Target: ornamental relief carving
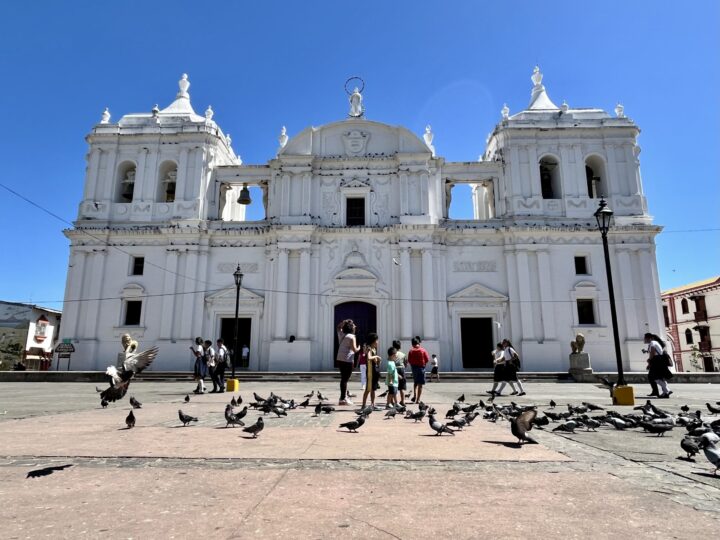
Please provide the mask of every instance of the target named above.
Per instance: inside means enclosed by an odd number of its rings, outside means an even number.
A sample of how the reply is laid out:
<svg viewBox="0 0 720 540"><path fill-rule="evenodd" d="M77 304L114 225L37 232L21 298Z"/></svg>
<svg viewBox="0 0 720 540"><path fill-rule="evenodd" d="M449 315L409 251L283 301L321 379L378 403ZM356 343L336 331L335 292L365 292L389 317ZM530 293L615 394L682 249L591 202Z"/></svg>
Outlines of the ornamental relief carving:
<svg viewBox="0 0 720 540"><path fill-rule="evenodd" d="M221 273L233 273L237 268L237 263L219 263L217 266L217 271ZM240 268L243 273L258 273L259 269L259 265L256 263L240 263Z"/></svg>
<svg viewBox="0 0 720 540"><path fill-rule="evenodd" d="M497 265L496 261L455 261L453 264L453 268L454 272L470 272L474 273L479 272L497 272Z"/></svg>

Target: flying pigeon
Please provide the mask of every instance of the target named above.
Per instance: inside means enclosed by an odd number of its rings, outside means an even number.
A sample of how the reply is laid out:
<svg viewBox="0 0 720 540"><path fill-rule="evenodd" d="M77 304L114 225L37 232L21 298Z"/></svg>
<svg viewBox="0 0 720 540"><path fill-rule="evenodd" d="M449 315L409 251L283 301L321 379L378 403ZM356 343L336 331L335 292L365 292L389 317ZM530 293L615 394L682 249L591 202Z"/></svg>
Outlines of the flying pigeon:
<svg viewBox="0 0 720 540"><path fill-rule="evenodd" d="M141 409L142 407L142 403L137 400L132 396L129 399L129 401L131 405L134 409Z"/></svg>
<svg viewBox="0 0 720 540"><path fill-rule="evenodd" d="M533 444L537 444L537 441L526 433L532 429L533 423L537 415L537 410L530 410L522 413L515 419L510 420L511 433L518 439L518 443L521 444L525 442Z"/></svg>
<svg viewBox="0 0 720 540"><path fill-rule="evenodd" d="M128 415L125 420L128 429L134 428L136 420L132 410L131 409Z"/></svg>
<svg viewBox="0 0 720 540"><path fill-rule="evenodd" d="M110 387L100 393L101 398L109 402L114 402L124 397L127 392L130 382L135 375L140 373L151 364L157 355L158 351L157 346L150 349L137 353L128 353L121 367L121 372L114 366L109 366L106 371L106 375L110 378Z"/></svg>
<svg viewBox="0 0 720 540"><path fill-rule="evenodd" d="M264 422L262 417L258 417L257 422L254 424L243 428L243 431L252 434L255 439L262 430L263 430L264 426Z"/></svg>
<svg viewBox="0 0 720 540"><path fill-rule="evenodd" d="M699 453L700 449L697 440L691 437L686 436L681 440L680 445L682 449L686 452L687 456L687 460L692 460L695 455Z"/></svg>
<svg viewBox="0 0 720 540"><path fill-rule="evenodd" d="M454 436L454 431L446 426L445 424L442 424L436 421L434 415L429 415L429 424L432 429L436 432L436 437L444 433L448 433Z"/></svg>
<svg viewBox="0 0 720 540"><path fill-rule="evenodd" d="M714 474L717 474L717 471L720 467L720 448L718 444L720 441L720 437L712 432L702 434L698 446L703 450L706 457L715 468Z"/></svg>
<svg viewBox="0 0 720 540"><path fill-rule="evenodd" d="M401 266L401 264L394 256L392 259L393 264L397 266Z"/></svg>
<svg viewBox="0 0 720 540"><path fill-rule="evenodd" d="M231 404L228 404L225 409L226 428L232 425L234 428L236 425L241 427L245 425L233 412L233 408Z"/></svg>
<svg viewBox="0 0 720 540"><path fill-rule="evenodd" d="M53 466L47 467L40 469L33 470L27 473L26 478L35 478L49 475L56 471L61 471L67 468L72 467L72 464L65 464L67 465Z"/></svg>
<svg viewBox="0 0 720 540"><path fill-rule="evenodd" d="M366 416L360 415L357 419L344 423L340 424L339 428L346 428L350 432L357 433L357 429L361 427L366 421Z"/></svg>
<svg viewBox="0 0 720 540"><path fill-rule="evenodd" d="M184 399L184 400L186 403L190 402L190 398L189 394L186 394L185 398Z"/></svg>
<svg viewBox="0 0 720 540"><path fill-rule="evenodd" d="M183 426L187 426L190 422L197 422L199 418L184 414L179 408L178 413L178 415L180 420L183 424Z"/></svg>

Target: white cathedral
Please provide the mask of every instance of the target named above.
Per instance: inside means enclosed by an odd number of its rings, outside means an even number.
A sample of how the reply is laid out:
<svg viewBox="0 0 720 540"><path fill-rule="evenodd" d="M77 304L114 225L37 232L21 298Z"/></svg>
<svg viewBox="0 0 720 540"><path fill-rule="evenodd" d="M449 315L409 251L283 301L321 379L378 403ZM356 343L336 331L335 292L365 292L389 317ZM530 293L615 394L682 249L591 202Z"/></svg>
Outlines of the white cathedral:
<svg viewBox="0 0 720 540"><path fill-rule="evenodd" d="M420 335L426 348L440 357L441 371L491 369L490 352L497 341L508 337L519 351L525 371L568 371L569 342L581 331L595 371L616 369L602 241L593 215L602 195L616 215L609 236L623 358L626 370L644 371L642 336L647 331L661 333L662 318L654 238L661 228L653 225L641 184L637 139L640 130L618 105L613 116L600 109L556 106L545 91L540 70L535 67L530 104L513 116L506 105L479 161L449 162L435 154L431 127L420 137L407 129L365 119L361 91L350 92L350 115L334 123L307 128L291 138L282 130L276 155L263 165L243 165L209 108L199 116L191 106L188 77L183 74L175 100L167 108L126 115L114 124L107 109L87 137L89 148L84 192L75 226L65 232L71 243L61 336L75 343L74 369L101 370L120 352L120 335L130 333L145 348L156 344L161 352L151 368L164 371L187 370L192 364L189 347L196 336L214 340L221 336L232 349L237 291L233 273L239 265L244 277L239 292L239 347L250 347L248 370L309 371L333 369L337 321L354 318L361 336L376 330L383 353L395 338L408 348L411 337ZM458 220L449 218L451 190L461 183L471 187L474 219ZM245 221L248 188L261 188L265 219Z"/></svg>

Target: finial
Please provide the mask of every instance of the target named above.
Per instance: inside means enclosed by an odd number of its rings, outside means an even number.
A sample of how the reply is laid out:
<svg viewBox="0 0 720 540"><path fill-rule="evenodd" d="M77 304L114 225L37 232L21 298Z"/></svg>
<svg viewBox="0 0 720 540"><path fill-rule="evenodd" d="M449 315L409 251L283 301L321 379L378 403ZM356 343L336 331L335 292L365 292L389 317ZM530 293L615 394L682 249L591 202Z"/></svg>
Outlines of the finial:
<svg viewBox="0 0 720 540"><path fill-rule="evenodd" d="M561 110L563 113L567 113L569 109L569 106L565 100L564 100L561 106Z"/></svg>
<svg viewBox="0 0 720 540"><path fill-rule="evenodd" d="M211 105L209 105L206 110L204 114L204 115L207 121L212 120L214 113L213 109L212 109Z"/></svg>
<svg viewBox="0 0 720 540"><path fill-rule="evenodd" d="M624 106L621 103L617 103L616 107L615 108L616 117L621 118L625 118L624 110Z"/></svg>
<svg viewBox="0 0 720 540"><path fill-rule="evenodd" d="M175 98L190 98L189 94L187 91L190 85L187 74L183 73L181 78L178 83L179 87L179 91Z"/></svg>
<svg viewBox="0 0 720 540"><path fill-rule="evenodd" d="M279 143L281 148L285 147L287 143L289 138L286 132L286 127L282 126L280 134L278 138Z"/></svg>
<svg viewBox="0 0 720 540"><path fill-rule="evenodd" d="M434 134L432 133L432 129L430 125L426 125L425 130L425 134L424 132L423 137L425 142L428 146L432 146L432 143L434 138Z"/></svg>
<svg viewBox="0 0 720 540"><path fill-rule="evenodd" d="M103 112L102 115L100 124L108 124L110 120L111 116L110 111L109 113L109 108L106 107Z"/></svg>
<svg viewBox="0 0 720 540"><path fill-rule="evenodd" d="M536 65L533 70L533 75L532 73L531 79L535 86L537 86L541 85L543 77L543 75L540 70L539 66Z"/></svg>
<svg viewBox="0 0 720 540"><path fill-rule="evenodd" d="M501 110L502 119L506 121L509 117L510 110L506 103L504 104L502 109Z"/></svg>
<svg viewBox="0 0 720 540"><path fill-rule="evenodd" d="M153 117L157 117L160 111L158 104L155 104L151 111Z"/></svg>
<svg viewBox="0 0 720 540"><path fill-rule="evenodd" d="M230 135L230 133L227 133L225 138L226 138L227 145L230 147L232 143L232 139Z"/></svg>

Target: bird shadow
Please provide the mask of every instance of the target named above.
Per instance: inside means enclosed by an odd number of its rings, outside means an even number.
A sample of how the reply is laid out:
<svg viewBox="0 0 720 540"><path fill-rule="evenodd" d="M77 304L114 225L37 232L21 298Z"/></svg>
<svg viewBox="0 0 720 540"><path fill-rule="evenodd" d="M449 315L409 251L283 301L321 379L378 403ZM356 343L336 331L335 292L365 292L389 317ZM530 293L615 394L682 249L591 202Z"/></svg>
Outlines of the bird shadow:
<svg viewBox="0 0 720 540"><path fill-rule="evenodd" d="M491 444L500 445L504 446L508 448L512 448L517 449L522 447L522 445L518 443L505 441L496 441L484 440L480 442Z"/></svg>
<svg viewBox="0 0 720 540"><path fill-rule="evenodd" d="M175 425L171 427L174 428L183 428L190 427L190 425L187 426L183 425Z"/></svg>
<svg viewBox="0 0 720 540"><path fill-rule="evenodd" d="M241 434L240 438L251 440L257 439L257 437L247 436L242 436Z"/></svg>
<svg viewBox="0 0 720 540"><path fill-rule="evenodd" d="M435 438L435 437L439 438L443 436L441 435L439 435L428 433L424 434L420 434L417 436L426 437L431 437Z"/></svg>
<svg viewBox="0 0 720 540"><path fill-rule="evenodd" d="M125 427L123 428L118 428L118 431L121 431L133 429L129 427Z"/></svg>
<svg viewBox="0 0 720 540"><path fill-rule="evenodd" d="M336 432L340 433L353 434L357 434L358 432L349 431L347 430L343 430L337 429Z"/></svg>
<svg viewBox="0 0 720 540"><path fill-rule="evenodd" d="M675 458L683 461L695 463L696 461L695 459L686 457L684 456L679 456Z"/></svg>
<svg viewBox="0 0 720 540"><path fill-rule="evenodd" d="M704 472L693 472L692 474L705 477L711 478L720 479L720 475L719 477L717 474L708 473Z"/></svg>

